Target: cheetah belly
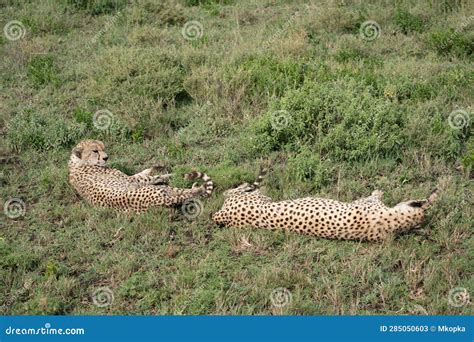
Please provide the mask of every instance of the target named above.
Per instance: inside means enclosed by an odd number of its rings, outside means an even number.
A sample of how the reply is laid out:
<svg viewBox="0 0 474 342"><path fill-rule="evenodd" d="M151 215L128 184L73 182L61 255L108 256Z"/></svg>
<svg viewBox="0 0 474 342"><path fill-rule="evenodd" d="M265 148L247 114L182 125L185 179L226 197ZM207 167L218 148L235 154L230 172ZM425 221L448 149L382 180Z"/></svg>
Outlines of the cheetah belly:
<svg viewBox="0 0 474 342"><path fill-rule="evenodd" d="M123 178L116 178L106 174L93 174L82 177L80 184L76 188L80 195L92 204L104 207L114 207L119 208L127 205L127 194L137 188L137 186L129 182Z"/></svg>
<svg viewBox="0 0 474 342"><path fill-rule="evenodd" d="M314 198L305 198L297 200L277 202L267 204L264 215L256 222L259 227L273 229L281 229L328 238L343 239L351 239L364 240L368 238L372 225L371 214L363 208L355 208L349 204L331 200Z"/></svg>

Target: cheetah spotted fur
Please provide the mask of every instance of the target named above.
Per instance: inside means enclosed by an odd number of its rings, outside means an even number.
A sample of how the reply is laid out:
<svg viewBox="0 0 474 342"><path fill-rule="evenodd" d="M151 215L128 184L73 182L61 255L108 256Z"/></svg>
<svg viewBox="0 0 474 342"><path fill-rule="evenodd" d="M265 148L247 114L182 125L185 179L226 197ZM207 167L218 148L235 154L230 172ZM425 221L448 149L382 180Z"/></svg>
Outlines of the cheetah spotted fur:
<svg viewBox="0 0 474 342"><path fill-rule="evenodd" d="M83 140L72 151L69 161L69 179L70 183L80 195L93 205L113 208L123 212L129 212L142 213L153 207L172 207L201 196L209 196L213 189L213 182L206 174L195 171L186 175L186 179L201 179L205 183L199 186L195 183L191 189L174 188L167 185L170 175L153 176L153 167L131 176L127 175L119 170L111 168L106 165L108 158L104 145L101 141L93 140Z"/></svg>
<svg viewBox="0 0 474 342"><path fill-rule="evenodd" d="M214 222L222 226L247 227L263 228L272 230L281 229L325 238L366 241L378 241L386 239L388 236L407 231L420 225L424 218L424 211L433 202L437 196L435 191L427 200L414 200L400 203L392 208L385 206L382 201L383 192L376 190L368 197L357 200L351 203L340 202L335 200L311 197L275 202L270 198L262 194L259 187L264 175L262 173L254 184L245 183L224 193L224 204L220 211L213 215Z"/></svg>

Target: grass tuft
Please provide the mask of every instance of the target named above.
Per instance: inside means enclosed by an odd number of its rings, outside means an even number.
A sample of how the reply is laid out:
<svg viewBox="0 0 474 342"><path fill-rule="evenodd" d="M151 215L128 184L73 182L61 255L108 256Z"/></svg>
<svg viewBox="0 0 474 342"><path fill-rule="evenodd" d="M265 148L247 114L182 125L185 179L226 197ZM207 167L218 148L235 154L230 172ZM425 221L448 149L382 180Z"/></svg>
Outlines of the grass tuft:
<svg viewBox="0 0 474 342"><path fill-rule="evenodd" d="M0 197L5 201L16 197L25 203L25 214L17 218L2 217L0 233L0 312L4 314L317 314L428 314L445 315L472 314L472 305L450 306L449 291L461 287L474 294L472 252L472 185L474 154L472 115L472 1L451 0L414 2L410 8L386 1L378 3L348 2L343 6L321 2L202 0L159 1L91 0L45 1L13 1L0 10L1 23L20 20L24 28L16 41L5 34L0 37L1 53L0 143L3 148L0 166ZM352 201L370 194L375 188L384 191L384 202L390 206L409 199L426 198L435 187L441 189L438 201L429 210L423 227L380 244L324 240L289 233L216 227L209 217L222 206L222 192L243 182L253 182L262 163L272 165L262 191L276 200L312 196ZM102 139L106 145L111 165L131 175L158 164L174 175L171 185L190 187L182 175L195 169L208 173L216 184L214 195L202 201L202 213L192 221L183 216L179 208L129 216L87 205L69 185L67 163L72 147L83 138ZM271 294L280 287L291 293L292 301L282 308L272 305ZM94 293L101 289L113 293L114 301L105 307L94 304ZM369 42L359 29L365 21L375 21L380 30ZM199 32L193 36L183 36L184 24L192 21ZM97 121L98 112L110 121Z"/></svg>

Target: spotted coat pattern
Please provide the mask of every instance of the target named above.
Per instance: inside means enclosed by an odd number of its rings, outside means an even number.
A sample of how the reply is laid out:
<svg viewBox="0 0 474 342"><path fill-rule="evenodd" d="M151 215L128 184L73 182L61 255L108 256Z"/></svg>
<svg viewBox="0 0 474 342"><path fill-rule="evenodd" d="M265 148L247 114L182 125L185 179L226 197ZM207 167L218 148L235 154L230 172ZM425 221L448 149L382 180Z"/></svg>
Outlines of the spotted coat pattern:
<svg viewBox="0 0 474 342"><path fill-rule="evenodd" d="M154 207L170 207L198 197L211 195L213 184L211 180L205 173L193 172L187 175L187 179L202 179L205 183L199 187L196 183L191 189L186 189L171 187L166 184L170 175L158 176L151 176L151 168L132 176L127 175L119 170L106 166L107 156L103 142L93 140L84 140L74 148L69 161L69 179L70 183L80 195L93 205L113 208L123 212L133 212L140 213Z"/></svg>
<svg viewBox="0 0 474 342"><path fill-rule="evenodd" d="M225 200L222 209L213 215L213 219L217 224L225 226L262 228L273 230L282 229L325 238L366 241L380 241L391 235L407 231L423 223L425 209L435 198L435 193L426 200L402 202L391 208L384 205L382 200L383 192L376 190L370 196L348 203L328 199L311 197L275 202L270 198L262 194L257 183L251 184L245 184L224 193Z"/></svg>

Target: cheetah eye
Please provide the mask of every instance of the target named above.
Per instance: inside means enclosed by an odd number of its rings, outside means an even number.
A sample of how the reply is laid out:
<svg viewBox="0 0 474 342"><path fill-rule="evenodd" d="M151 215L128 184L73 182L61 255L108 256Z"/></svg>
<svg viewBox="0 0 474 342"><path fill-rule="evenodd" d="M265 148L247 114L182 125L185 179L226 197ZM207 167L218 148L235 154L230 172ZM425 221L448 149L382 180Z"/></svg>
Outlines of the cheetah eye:
<svg viewBox="0 0 474 342"><path fill-rule="evenodd" d="M93 150L94 153L98 153L100 151L96 150Z"/></svg>

